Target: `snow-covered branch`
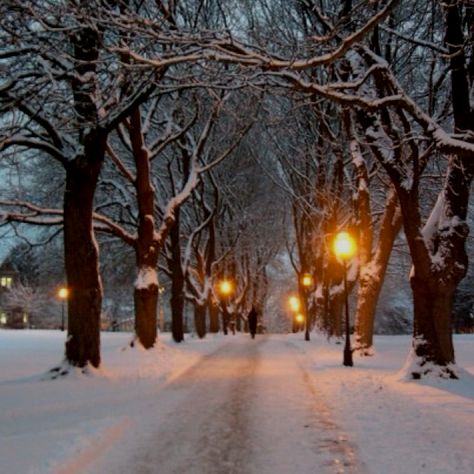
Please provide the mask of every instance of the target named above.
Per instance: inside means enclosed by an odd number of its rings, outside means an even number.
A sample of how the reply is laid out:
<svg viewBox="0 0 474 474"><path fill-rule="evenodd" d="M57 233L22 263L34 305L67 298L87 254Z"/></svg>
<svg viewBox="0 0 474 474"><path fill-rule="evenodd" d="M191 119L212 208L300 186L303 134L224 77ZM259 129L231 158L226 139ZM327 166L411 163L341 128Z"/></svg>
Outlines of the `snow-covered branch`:
<svg viewBox="0 0 474 474"><path fill-rule="evenodd" d="M135 234L131 234L128 232L121 226L117 223L111 219L101 214L94 212L93 217L93 221L94 229L98 231L111 234L120 239L129 245L133 247L136 245L137 238Z"/></svg>
<svg viewBox="0 0 474 474"><path fill-rule="evenodd" d="M12 200L0 200L0 223L16 222L32 224L42 226L62 225L63 221L63 209L45 208L26 201ZM11 208L16 209L22 209L19 211L7 210Z"/></svg>

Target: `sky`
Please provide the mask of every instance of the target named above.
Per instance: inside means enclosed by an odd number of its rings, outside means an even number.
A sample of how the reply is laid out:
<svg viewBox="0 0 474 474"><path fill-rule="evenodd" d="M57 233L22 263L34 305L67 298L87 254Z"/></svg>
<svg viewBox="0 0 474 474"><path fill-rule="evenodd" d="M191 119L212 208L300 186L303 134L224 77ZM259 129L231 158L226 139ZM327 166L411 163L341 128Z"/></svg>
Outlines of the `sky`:
<svg viewBox="0 0 474 474"><path fill-rule="evenodd" d="M454 336L458 363L461 368L461 380L441 380L407 381L403 369L410 346L410 336L375 336L375 357L354 357L354 367L342 367L342 346L313 333L308 343L301 334L258 335L254 341L247 335L209 335L203 340L187 337L185 344L174 344L167 333L160 335L158 345L150 351L129 347L130 333L102 333L103 362L100 369L84 374L78 370L53 381L46 372L61 362L65 333L59 331L29 330L0 330L0 446L1 472L20 474L127 473L258 473L364 473L377 474L420 473L441 474L474 472L474 335Z"/></svg>

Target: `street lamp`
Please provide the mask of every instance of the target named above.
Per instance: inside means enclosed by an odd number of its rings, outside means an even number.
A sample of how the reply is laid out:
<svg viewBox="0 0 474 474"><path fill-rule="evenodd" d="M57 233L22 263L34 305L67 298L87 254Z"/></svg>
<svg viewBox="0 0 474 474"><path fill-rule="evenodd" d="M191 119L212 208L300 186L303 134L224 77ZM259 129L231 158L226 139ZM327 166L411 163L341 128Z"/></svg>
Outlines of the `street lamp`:
<svg viewBox="0 0 474 474"><path fill-rule="evenodd" d="M310 340L309 327L308 301L308 293L313 285L313 276L309 273L303 273L301 277L301 284L303 288L304 296L304 305L305 327L305 340L308 341Z"/></svg>
<svg viewBox="0 0 474 474"><path fill-rule="evenodd" d="M301 309L301 302L297 295L290 295L288 299L288 303L290 310L293 314L292 321L292 330L293 332L297 332L301 329L301 324L304 320L303 318L300 322L298 319L299 313Z"/></svg>
<svg viewBox="0 0 474 474"><path fill-rule="evenodd" d="M356 244L354 240L348 232L341 232L336 235L333 244L333 250L336 256L342 261L343 267L344 290L345 300L345 342L343 358L343 366L353 366L353 361L350 334L350 332L348 298L347 279L347 261L356 253Z"/></svg>
<svg viewBox="0 0 474 474"><path fill-rule="evenodd" d="M304 323L305 319L304 315L300 313L297 313L295 317L295 320L298 326L298 331L302 328Z"/></svg>
<svg viewBox="0 0 474 474"><path fill-rule="evenodd" d="M228 316L228 311L227 306L229 297L234 292L234 286L232 281L228 279L224 279L219 282L218 287L219 293L222 297L223 303L223 329L224 335L227 335L228 331L227 332Z"/></svg>
<svg viewBox="0 0 474 474"><path fill-rule="evenodd" d="M288 300L289 304L291 310L296 313L300 310L301 306L301 303L298 297L293 295L291 296L290 296Z"/></svg>
<svg viewBox="0 0 474 474"><path fill-rule="evenodd" d="M223 279L225 280L221 280L219 284L219 290L222 295L226 297L230 295L231 294L233 290L233 286L231 281L227 279Z"/></svg>
<svg viewBox="0 0 474 474"><path fill-rule="evenodd" d="M69 294L69 289L66 287L61 287L58 291L58 298L62 301L61 320L61 331L64 331L65 327L65 302L68 298Z"/></svg>

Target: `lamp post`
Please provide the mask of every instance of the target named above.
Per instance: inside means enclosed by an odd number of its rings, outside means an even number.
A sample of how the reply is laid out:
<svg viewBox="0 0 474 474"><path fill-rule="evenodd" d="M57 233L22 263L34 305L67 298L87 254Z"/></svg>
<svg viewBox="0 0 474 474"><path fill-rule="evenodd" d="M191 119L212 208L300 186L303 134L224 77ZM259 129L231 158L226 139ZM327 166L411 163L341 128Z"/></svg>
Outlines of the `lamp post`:
<svg viewBox="0 0 474 474"><path fill-rule="evenodd" d="M227 326L228 322L228 312L227 308L228 300L230 296L234 291L234 287L232 281L228 279L224 279L219 282L218 287L219 293L222 297L223 307L223 329L224 335L228 335L228 330Z"/></svg>
<svg viewBox="0 0 474 474"><path fill-rule="evenodd" d="M347 260L351 258L355 253L356 249L356 245L354 240L348 232L341 232L336 235L333 244L333 249L336 256L342 261L343 269L344 290L345 300L345 343L343 357L343 366L353 366L353 361L350 334L349 312L348 301L347 274Z"/></svg>
<svg viewBox="0 0 474 474"><path fill-rule="evenodd" d="M69 294L69 289L66 287L61 287L58 291L58 297L61 301L62 302L61 309L61 331L65 331L65 302L68 298Z"/></svg>
<svg viewBox="0 0 474 474"><path fill-rule="evenodd" d="M303 273L301 277L301 284L303 288L304 296L304 308L305 330L305 341L310 341L309 326L308 301L308 293L313 285L313 276L309 273Z"/></svg>

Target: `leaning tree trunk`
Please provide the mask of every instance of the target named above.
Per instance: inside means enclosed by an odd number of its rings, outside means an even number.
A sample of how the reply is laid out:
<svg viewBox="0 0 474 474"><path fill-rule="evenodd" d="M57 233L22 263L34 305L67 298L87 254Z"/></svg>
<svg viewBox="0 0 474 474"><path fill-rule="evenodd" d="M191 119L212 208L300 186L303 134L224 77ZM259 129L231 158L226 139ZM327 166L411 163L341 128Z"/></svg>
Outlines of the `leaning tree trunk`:
<svg viewBox="0 0 474 474"><path fill-rule="evenodd" d="M90 364L94 367L98 367L100 363L100 326L102 295L102 289L99 271L99 261L98 248L92 227L93 202L98 176L104 157L105 140L99 138L91 140L91 145L85 148L86 156L78 157L66 166L66 184L64 198L64 238L65 266L69 291L68 308L68 338L66 344L66 359L71 365L82 367Z"/></svg>
<svg viewBox="0 0 474 474"><path fill-rule="evenodd" d="M396 193L393 188L389 191L381 226L377 246L371 259L366 263L361 265L360 272L356 316L356 347L364 355L371 355L373 346L373 336L376 308L379 296L384 280L394 241L401 228L402 220Z"/></svg>

